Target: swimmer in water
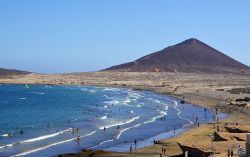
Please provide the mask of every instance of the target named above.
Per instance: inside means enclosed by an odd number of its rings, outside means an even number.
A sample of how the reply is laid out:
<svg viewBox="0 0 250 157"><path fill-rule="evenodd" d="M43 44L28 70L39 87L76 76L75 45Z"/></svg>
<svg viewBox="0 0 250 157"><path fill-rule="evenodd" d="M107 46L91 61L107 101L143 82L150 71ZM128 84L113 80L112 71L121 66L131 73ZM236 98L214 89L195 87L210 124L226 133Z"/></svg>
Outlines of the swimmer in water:
<svg viewBox="0 0 250 157"><path fill-rule="evenodd" d="M80 139L80 136L77 136L77 140L79 143Z"/></svg>

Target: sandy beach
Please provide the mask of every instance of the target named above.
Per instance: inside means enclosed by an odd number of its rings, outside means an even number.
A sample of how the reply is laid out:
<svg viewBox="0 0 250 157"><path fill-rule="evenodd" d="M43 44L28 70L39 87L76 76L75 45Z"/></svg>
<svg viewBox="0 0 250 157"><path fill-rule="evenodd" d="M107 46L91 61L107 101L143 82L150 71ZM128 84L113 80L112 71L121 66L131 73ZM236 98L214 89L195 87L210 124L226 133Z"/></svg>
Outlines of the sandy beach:
<svg viewBox="0 0 250 157"><path fill-rule="evenodd" d="M132 88L136 90L148 90L178 98L186 102L196 105L215 110L216 107L219 112L225 112L229 114L228 118L218 121L218 123L202 124L198 127L196 126L189 130L177 136L160 141L154 146L152 141L152 146L134 150L130 153L122 153L84 150L78 154L63 155L66 156L91 156L91 155L104 157L109 156L160 156L162 149L166 149L166 153L161 156L175 156L183 153L180 146L184 146L190 148L196 148L205 153L214 153L214 156L227 156L228 149L232 149L235 155L237 145L245 146L246 132L250 132L250 124L249 120L250 116L250 102L240 101L236 102L236 99L243 99L246 97L250 97L250 75L212 74L175 73L148 73L126 72L92 72L90 73L55 74L48 75L46 74L31 74L12 76L0 79L0 83L15 84L39 84L58 85L62 84L79 85L110 86ZM216 130L217 126L219 126L219 131ZM212 140L211 135L216 138ZM239 130L234 132L233 130Z"/></svg>

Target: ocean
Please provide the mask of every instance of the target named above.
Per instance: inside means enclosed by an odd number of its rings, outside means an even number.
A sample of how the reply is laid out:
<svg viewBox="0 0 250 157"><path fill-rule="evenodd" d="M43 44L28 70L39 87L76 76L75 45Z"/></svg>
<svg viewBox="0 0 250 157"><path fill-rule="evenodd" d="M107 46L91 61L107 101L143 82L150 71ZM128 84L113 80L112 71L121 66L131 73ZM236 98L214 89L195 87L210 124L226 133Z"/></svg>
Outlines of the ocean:
<svg viewBox="0 0 250 157"><path fill-rule="evenodd" d="M151 144L154 139L160 139L170 137L185 130L196 123L196 116L199 123L204 123L212 121L212 112L203 108L188 104L181 104L180 100L163 95L145 91L137 91L125 88L98 87L90 86L59 86L37 85L18 85L2 84L0 87L0 156L34 156L38 157L49 156L55 156L62 153L77 152L84 148L93 149L99 149L115 151L129 151L129 147L134 145L134 141L137 140L137 147L142 147ZM220 118L226 115L220 114Z"/></svg>

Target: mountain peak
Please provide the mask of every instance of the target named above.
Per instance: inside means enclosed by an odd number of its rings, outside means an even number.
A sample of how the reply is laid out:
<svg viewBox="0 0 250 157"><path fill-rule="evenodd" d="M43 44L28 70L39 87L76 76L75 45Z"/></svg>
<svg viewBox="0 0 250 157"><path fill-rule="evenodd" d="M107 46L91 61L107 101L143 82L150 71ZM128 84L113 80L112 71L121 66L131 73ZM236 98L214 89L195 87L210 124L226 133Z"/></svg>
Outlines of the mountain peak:
<svg viewBox="0 0 250 157"><path fill-rule="evenodd" d="M105 70L125 71L136 72L149 72L156 68L160 70L158 71L165 72L184 72L205 73L237 73L237 74L241 73L240 69L244 69L250 72L250 68L247 66L235 60L215 49L206 44L199 40L194 38L190 38L176 45L168 47L138 59L136 61L123 64L111 67Z"/></svg>
<svg viewBox="0 0 250 157"><path fill-rule="evenodd" d="M201 45L205 44L199 40L194 38L189 38L191 39L188 39L176 45L190 45L203 44Z"/></svg>

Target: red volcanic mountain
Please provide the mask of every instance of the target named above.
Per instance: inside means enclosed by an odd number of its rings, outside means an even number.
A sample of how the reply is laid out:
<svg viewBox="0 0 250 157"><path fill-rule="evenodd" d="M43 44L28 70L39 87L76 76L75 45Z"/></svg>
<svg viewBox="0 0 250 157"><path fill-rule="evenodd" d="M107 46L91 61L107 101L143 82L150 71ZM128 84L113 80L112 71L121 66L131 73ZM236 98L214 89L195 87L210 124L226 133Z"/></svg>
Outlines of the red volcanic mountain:
<svg viewBox="0 0 250 157"><path fill-rule="evenodd" d="M250 72L250 68L247 66L235 60L213 48L202 42L196 39L191 38L183 42L176 45L165 48L162 50L150 54L132 62L114 66L104 70L107 71L116 71L139 72L148 72L152 71L169 72L184 72L207 73L239 73Z"/></svg>

